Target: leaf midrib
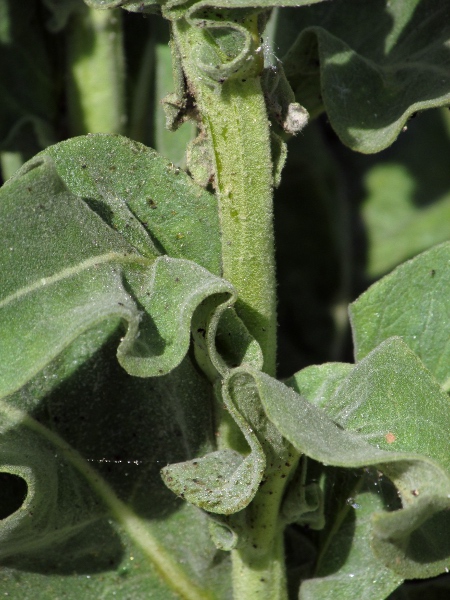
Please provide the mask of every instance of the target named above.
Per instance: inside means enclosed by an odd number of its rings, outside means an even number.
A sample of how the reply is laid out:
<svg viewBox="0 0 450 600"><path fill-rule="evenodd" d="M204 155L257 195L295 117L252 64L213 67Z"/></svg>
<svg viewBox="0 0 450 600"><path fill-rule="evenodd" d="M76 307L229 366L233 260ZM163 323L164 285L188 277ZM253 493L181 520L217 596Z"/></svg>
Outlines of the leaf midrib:
<svg viewBox="0 0 450 600"><path fill-rule="evenodd" d="M46 277L42 277L30 284L5 297L0 303L0 309L15 301L44 287L58 282L76 275L93 267L111 262L126 263L135 263L143 265L151 264L152 260L135 254L126 254L115 252L109 252L105 254L92 257L73 266L63 269L57 273Z"/></svg>
<svg viewBox="0 0 450 600"><path fill-rule="evenodd" d="M11 406L4 401L0 401L0 411L15 425L19 423L39 434L59 449L64 457L88 482L109 509L113 517L133 541L139 546L150 561L167 586L177 593L182 600L215 600L215 595L209 591L199 587L173 559L155 536L149 531L150 525L138 517L135 512L119 499L107 482L89 464L80 453L69 445L57 434L31 417L25 412Z"/></svg>

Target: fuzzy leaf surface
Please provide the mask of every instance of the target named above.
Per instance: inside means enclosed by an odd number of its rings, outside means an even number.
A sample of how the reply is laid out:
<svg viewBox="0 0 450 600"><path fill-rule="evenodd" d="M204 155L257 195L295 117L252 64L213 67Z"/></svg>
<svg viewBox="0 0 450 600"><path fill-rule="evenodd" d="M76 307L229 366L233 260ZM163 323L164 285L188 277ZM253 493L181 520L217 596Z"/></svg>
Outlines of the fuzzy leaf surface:
<svg viewBox="0 0 450 600"><path fill-rule="evenodd" d="M372 286L351 305L350 314L354 336L356 360L360 360L383 341L393 336L401 336L404 341L418 356L445 390L449 390L450 372L450 347L448 330L446 326L450 318L450 304L448 300L448 291L450 284L450 244L446 242L399 266L390 274Z"/></svg>
<svg viewBox="0 0 450 600"><path fill-rule="evenodd" d="M218 554L208 536L206 516L193 507L180 501L164 486L159 474L162 465L190 458L213 449L209 386L187 358L168 375L157 378L131 378L118 364L115 356L121 333L117 320L102 323L81 335L59 356L18 392L1 401L0 479L2 483L0 533L0 593L18 600L64 597L70 600L106 595L121 597L151 597L157 600L230 600L228 561ZM14 490L11 476L25 483L25 490Z"/></svg>
<svg viewBox="0 0 450 600"><path fill-rule="evenodd" d="M220 234L217 203L215 197L196 184L182 171L150 148L121 136L95 134L71 139L48 148L44 153L53 159L57 172L72 193L82 198L135 247L142 253L146 253L145 246L151 238L160 251L174 258L185 258L196 262L216 275L220 275L221 268L220 249Z"/></svg>
<svg viewBox="0 0 450 600"><path fill-rule="evenodd" d="M447 397L416 356L399 340L393 339L379 347L357 366L337 389L334 401L340 403L341 413L318 409L283 384L263 374L253 373L266 414L286 438L297 450L326 465L353 467L376 466L391 479L401 494L403 510L373 515L371 542L379 559L400 577L407 578L432 576L445 571L450 551L447 540L450 475L448 460L447 421L450 417ZM435 441L428 439L430 427L436 437ZM425 557L424 542L425 537L430 554ZM411 398L415 398L414 411L410 408ZM390 450L395 441L396 452ZM371 373L370 386L366 383ZM351 418L354 413L357 424Z"/></svg>
<svg viewBox="0 0 450 600"><path fill-rule="evenodd" d="M78 197L70 193L58 175L51 160L45 157L39 157L23 166L21 171L2 188L0 206L3 237L0 260L3 267L1 292L0 319L2 324L0 393L2 397L16 391L83 332L103 320L120 318L128 323L128 330L118 349L118 359L129 372L139 376L152 376L164 374L181 362L189 347L191 319L198 305L207 297L214 296L217 305L227 306L234 293L231 286L192 261L164 256L149 256L154 247L149 237L145 257L141 255L118 233L112 229Z"/></svg>
<svg viewBox="0 0 450 600"><path fill-rule="evenodd" d="M418 110L450 104L450 52L448 46L450 35L450 6L438 0L405 0L401 2L345 0L335 0L314 6L281 11L278 24L279 32L276 43L282 58L285 72L296 94L296 99L315 115L324 109L332 126L343 143L355 150L365 153L374 153L392 144L399 134L409 116Z"/></svg>
<svg viewBox="0 0 450 600"><path fill-rule="evenodd" d="M392 487L386 479L374 469L354 470L342 470L325 468L324 472L325 482L323 486L326 519L324 531L320 535L319 557L313 577L303 582L300 589L300 600L311 600L318 597L326 597L335 600L346 598L354 599L363 598L367 600L384 600L404 579L392 571L372 552L372 514L398 508L398 499L394 489L394 501L392 497ZM355 367L346 363L329 363L319 366L314 365L301 370L285 382L313 404L322 408L328 415L328 406ZM343 547L349 550L344 557L341 551Z"/></svg>

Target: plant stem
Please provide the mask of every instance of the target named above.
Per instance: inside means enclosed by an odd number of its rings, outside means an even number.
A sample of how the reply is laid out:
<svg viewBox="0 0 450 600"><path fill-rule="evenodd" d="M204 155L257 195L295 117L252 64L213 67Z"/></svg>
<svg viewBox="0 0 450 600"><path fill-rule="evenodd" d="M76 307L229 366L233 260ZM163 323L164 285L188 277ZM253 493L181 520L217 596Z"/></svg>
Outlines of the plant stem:
<svg viewBox="0 0 450 600"><path fill-rule="evenodd" d="M242 549L232 551L233 591L235 600L259 600L263 598L269 600L287 600L283 538L283 531L280 529L270 549L263 555L256 554L247 546Z"/></svg>
<svg viewBox="0 0 450 600"><path fill-rule="evenodd" d="M190 58L202 32L196 31L183 19L173 22L173 32L190 90L194 92L196 105L212 147L214 179L219 205L222 233L222 247L223 277L232 283L238 291L237 311L250 332L260 344L264 355L264 372L275 375L276 359L276 298L274 256L272 194L272 167L269 124L259 76L247 76L228 80L215 88L201 75L195 61ZM248 24L254 34L256 18Z"/></svg>
<svg viewBox="0 0 450 600"><path fill-rule="evenodd" d="M264 358L263 370L274 377L276 368L276 301L273 224L273 174L269 122L259 76L262 70L262 56L256 53L242 75L215 84L199 69L196 51L201 44L214 44L212 37L197 28L191 27L185 19L173 21L173 36L181 61L189 92L194 98L201 125L211 145L214 183L219 204L222 238L223 277L231 282L238 291L238 299L235 308L250 332L260 344ZM278 472L269 476L246 510L249 538L244 547L232 551L233 579L233 600L287 600L283 537L283 528L279 520L279 508L287 479L281 479ZM251 36L256 50L260 41L256 14L242 22ZM220 438L225 445L235 446L232 429ZM218 429L226 430L226 421Z"/></svg>
<svg viewBox="0 0 450 600"><path fill-rule="evenodd" d="M71 19L68 30L67 39L67 97L70 135L77 135L100 132L107 133L123 133L126 118L125 105L125 89L124 62L121 15L119 10L97 10L80 5L80 10Z"/></svg>

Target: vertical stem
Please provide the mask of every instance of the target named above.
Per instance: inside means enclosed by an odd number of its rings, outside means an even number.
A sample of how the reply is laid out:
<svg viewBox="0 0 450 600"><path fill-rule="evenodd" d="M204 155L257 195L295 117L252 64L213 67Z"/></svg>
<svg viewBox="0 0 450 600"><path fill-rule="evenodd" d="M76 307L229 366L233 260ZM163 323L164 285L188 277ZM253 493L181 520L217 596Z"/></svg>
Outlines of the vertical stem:
<svg viewBox="0 0 450 600"><path fill-rule="evenodd" d="M287 600L284 551L283 542L283 533L281 529L277 534L270 549L264 554L260 556L252 552L250 547L232 551L233 588L234 598L238 600L258 600L262 599L273 600Z"/></svg>
<svg viewBox="0 0 450 600"><path fill-rule="evenodd" d="M276 301L272 197L273 177L269 124L259 74L262 68L261 55L249 56L256 67L215 86L198 68L196 50L200 44L214 43L210 37L190 26L184 19L173 21L173 36L182 64L188 87L195 100L196 107L212 148L215 185L219 204L222 238L223 276L233 284L238 292L236 310L249 330L261 346L264 358L263 370L273 376L276 369ZM249 538L241 548L232 551L233 578L233 596L235 600L287 600L283 537L283 528L279 519L279 510L287 479L286 474L282 480L278 473L269 475L246 511ZM257 47L259 43L257 18L254 14L243 22ZM226 441L232 445L232 435L228 435Z"/></svg>
<svg viewBox="0 0 450 600"><path fill-rule="evenodd" d="M98 10L83 6L71 19L67 36L67 96L69 119L69 127L71 135L78 135L97 132L112 133L122 133L126 122L124 62L121 13L117 10Z"/></svg>
<svg viewBox="0 0 450 600"><path fill-rule="evenodd" d="M272 167L269 126L264 98L259 76L249 76L225 81L219 89L215 89L199 75L194 61L190 61L198 33L183 20L173 22L173 34L180 53L184 71L190 86L195 92L195 100L212 147L215 183L219 204L222 233L223 276L235 286L239 294L236 309L250 332L260 344L264 355L264 372L275 375L276 357L276 298L274 256L272 193Z"/></svg>

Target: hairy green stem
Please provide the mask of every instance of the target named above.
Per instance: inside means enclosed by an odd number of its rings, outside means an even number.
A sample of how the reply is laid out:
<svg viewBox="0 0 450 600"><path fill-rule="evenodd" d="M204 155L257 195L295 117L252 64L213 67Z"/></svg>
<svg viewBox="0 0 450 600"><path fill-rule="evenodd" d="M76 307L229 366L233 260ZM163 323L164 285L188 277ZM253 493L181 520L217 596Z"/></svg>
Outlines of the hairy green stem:
<svg viewBox="0 0 450 600"><path fill-rule="evenodd" d="M263 598L269 600L287 600L283 538L283 532L281 529L273 540L272 546L265 554L259 555L255 553L247 546L242 549L232 551L233 588L234 598L238 600L259 600Z"/></svg>
<svg viewBox="0 0 450 600"><path fill-rule="evenodd" d="M126 118L125 99L124 56L123 49L121 10L98 10L83 6L70 20L67 37L67 98L69 118L69 127L71 135L79 135L98 132L109 133L123 133Z"/></svg>
<svg viewBox="0 0 450 600"><path fill-rule="evenodd" d="M222 238L223 276L237 288L238 298L235 308L250 332L260 344L264 358L263 370L274 377L276 369L276 299L273 224L273 173L269 124L264 96L261 86L262 56L255 51L241 74L215 84L198 67L198 49L203 44L215 44L211 36L181 19L173 22L173 38L195 106L212 151L213 178L219 204ZM232 551L234 600L287 600L283 541L283 527L278 515L287 479L287 473L269 473L264 484L246 510L248 540L243 547ZM233 424L223 418L219 431L224 446L236 447ZM242 21L259 51L259 36L257 16L253 15ZM220 48L214 47L220 57Z"/></svg>
<svg viewBox="0 0 450 600"><path fill-rule="evenodd" d="M264 372L275 375L276 359L276 298L274 254L272 197L273 187L269 124L259 76L248 76L228 80L215 88L202 77L192 57L199 34L183 19L173 23L173 34L180 53L184 71L195 97L196 106L212 148L215 185L219 202L222 236L223 277L231 282L238 291L237 312L251 333L260 344L264 355Z"/></svg>
<svg viewBox="0 0 450 600"><path fill-rule="evenodd" d="M285 566L284 545L284 524L280 517L280 507L289 477L297 468L300 455L291 446L287 454L287 459L281 470L276 468L267 473L264 483L247 509L248 541L244 546L232 551L233 579L234 599L239 600L258 600L262 598L269 600L288 600Z"/></svg>

